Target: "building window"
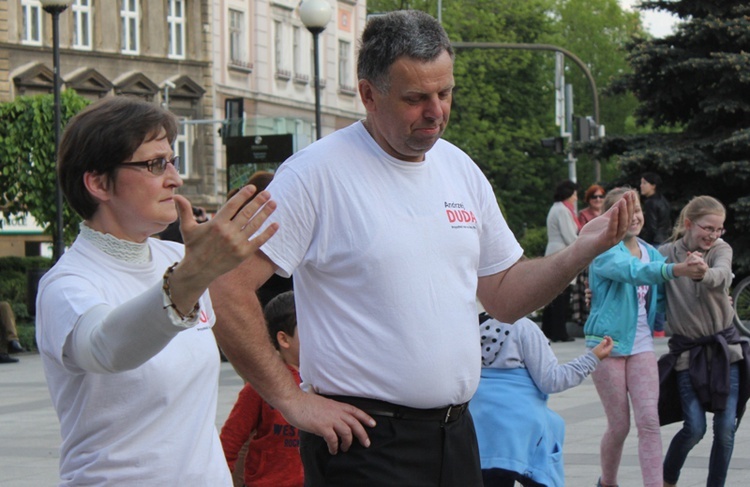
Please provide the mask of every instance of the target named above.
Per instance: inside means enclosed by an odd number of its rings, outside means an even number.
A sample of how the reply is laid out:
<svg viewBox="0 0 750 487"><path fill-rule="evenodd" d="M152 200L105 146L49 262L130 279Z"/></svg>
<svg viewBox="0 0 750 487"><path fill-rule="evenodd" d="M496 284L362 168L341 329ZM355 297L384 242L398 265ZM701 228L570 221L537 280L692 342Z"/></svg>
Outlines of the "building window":
<svg viewBox="0 0 750 487"><path fill-rule="evenodd" d="M240 11L229 9L229 55L231 64L241 64L246 62L244 46L245 42L244 21L244 13Z"/></svg>
<svg viewBox="0 0 750 487"><path fill-rule="evenodd" d="M185 0L169 0L167 21L168 25L169 40L168 57L172 58L183 59L185 56Z"/></svg>
<svg viewBox="0 0 750 487"><path fill-rule="evenodd" d="M41 35L42 27L41 3L37 0L21 0L22 12L22 43L32 45L42 45Z"/></svg>
<svg viewBox="0 0 750 487"><path fill-rule="evenodd" d="M343 40L339 40L339 50L338 69L339 87L345 91L353 91L354 89L351 79L351 43Z"/></svg>
<svg viewBox="0 0 750 487"><path fill-rule="evenodd" d="M131 54L139 54L139 5L138 0L121 0L121 34L122 53Z"/></svg>
<svg viewBox="0 0 750 487"><path fill-rule="evenodd" d="M180 164L179 173L181 177L186 178L189 176L189 171L191 164L191 142L190 117L180 117L180 122L178 126L178 132L174 144L174 154L180 157Z"/></svg>
<svg viewBox="0 0 750 487"><path fill-rule="evenodd" d="M295 75L300 74L304 74L302 68L302 58L301 54L302 50L301 41L301 29L297 26L293 26L293 67Z"/></svg>
<svg viewBox="0 0 750 487"><path fill-rule="evenodd" d="M74 30L73 31L73 47L79 49L92 50L92 25L91 20L92 16L90 0L75 0L72 6Z"/></svg>
<svg viewBox="0 0 750 487"><path fill-rule="evenodd" d="M276 71L278 73L282 72L286 72L284 63L283 58L283 26L281 21L274 21L274 59Z"/></svg>

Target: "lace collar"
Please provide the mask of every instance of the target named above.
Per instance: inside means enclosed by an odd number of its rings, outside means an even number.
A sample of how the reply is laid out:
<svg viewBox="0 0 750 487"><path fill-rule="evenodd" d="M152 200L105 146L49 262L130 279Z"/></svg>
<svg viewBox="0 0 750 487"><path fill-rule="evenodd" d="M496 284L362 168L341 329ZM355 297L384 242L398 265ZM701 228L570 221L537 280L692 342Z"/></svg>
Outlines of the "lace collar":
<svg viewBox="0 0 750 487"><path fill-rule="evenodd" d="M119 239L109 234L102 233L88 227L84 222L80 222L80 236L89 242L103 252L117 259L134 264L139 264L148 263L151 259L150 250L147 243L137 243Z"/></svg>

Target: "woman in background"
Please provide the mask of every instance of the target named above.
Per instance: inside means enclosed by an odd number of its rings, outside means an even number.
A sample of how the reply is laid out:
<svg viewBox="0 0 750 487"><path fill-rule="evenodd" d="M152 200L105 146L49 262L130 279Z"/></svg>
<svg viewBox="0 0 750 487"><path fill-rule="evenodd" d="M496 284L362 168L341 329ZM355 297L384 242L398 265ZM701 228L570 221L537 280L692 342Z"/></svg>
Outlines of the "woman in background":
<svg viewBox="0 0 750 487"><path fill-rule="evenodd" d="M575 214L575 203L577 199L577 184L570 180L563 180L557 185L554 195L554 202L547 215L547 235L548 241L545 252L545 256L553 254L562 250L573 243L576 239L580 227ZM555 298L544 310L542 318L542 330L549 340L555 342L567 342L575 340L567 333L567 322L570 312L570 286L567 286L564 291Z"/></svg>
<svg viewBox="0 0 750 487"><path fill-rule="evenodd" d="M602 213L603 204L606 193L605 189L601 186L597 184L593 184L585 192L584 200L587 206L578 213L578 221L581 227Z"/></svg>
<svg viewBox="0 0 750 487"><path fill-rule="evenodd" d="M585 291L588 287L588 268L586 268L579 273L573 286L571 297L572 317L572 321L582 326L588 318L588 308L585 296ZM606 193L603 187L597 184L593 184L586 190L584 199L587 206L578 213L578 221L581 228L587 223L601 214Z"/></svg>

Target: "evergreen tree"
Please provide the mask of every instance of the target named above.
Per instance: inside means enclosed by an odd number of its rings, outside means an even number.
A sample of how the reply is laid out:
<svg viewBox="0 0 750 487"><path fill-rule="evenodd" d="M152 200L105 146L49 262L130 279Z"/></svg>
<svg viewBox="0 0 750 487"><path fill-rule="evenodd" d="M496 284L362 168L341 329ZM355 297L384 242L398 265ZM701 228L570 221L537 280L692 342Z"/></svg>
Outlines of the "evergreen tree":
<svg viewBox="0 0 750 487"><path fill-rule="evenodd" d="M745 0L692 0L670 1L644 1L642 8L660 9L674 13L683 20L674 34L663 39L636 39L629 47L629 60L634 72L622 77L612 88L619 92L631 92L641 101L636 113L639 124L652 124L658 133L626 137L608 137L592 148L600 158L617 157L622 171L621 183L638 184L641 172L652 171L659 173L664 181L664 193L672 203L674 214L693 196L704 194L716 197L728 207L726 227L731 231L724 237L734 248L735 273L742 274L750 272L750 135L750 7Z"/></svg>

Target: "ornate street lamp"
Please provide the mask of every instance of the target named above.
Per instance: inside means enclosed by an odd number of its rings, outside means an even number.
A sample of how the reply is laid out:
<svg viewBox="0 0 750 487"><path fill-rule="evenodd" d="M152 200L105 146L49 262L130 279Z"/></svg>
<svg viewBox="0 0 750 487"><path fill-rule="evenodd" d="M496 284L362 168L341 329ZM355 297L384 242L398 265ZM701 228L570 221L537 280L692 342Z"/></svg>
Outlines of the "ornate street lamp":
<svg viewBox="0 0 750 487"><path fill-rule="evenodd" d="M331 18L332 14L332 10L331 6L327 0L303 0L299 7L299 14L301 20L307 29L312 33L314 42L314 72L315 94L315 110L316 138L320 139L322 135L320 92L319 57L319 34L323 32Z"/></svg>
<svg viewBox="0 0 750 487"><path fill-rule="evenodd" d="M54 160L56 168L60 140L61 122L60 91L60 56L59 52L60 48L59 33L59 16L72 2L72 0L40 0L43 9L52 15L53 35L53 69L54 75L53 79L54 107L54 119L55 141ZM63 197L59 177L56 176L56 230L54 239L53 258L55 262L61 257L64 251L63 225Z"/></svg>

